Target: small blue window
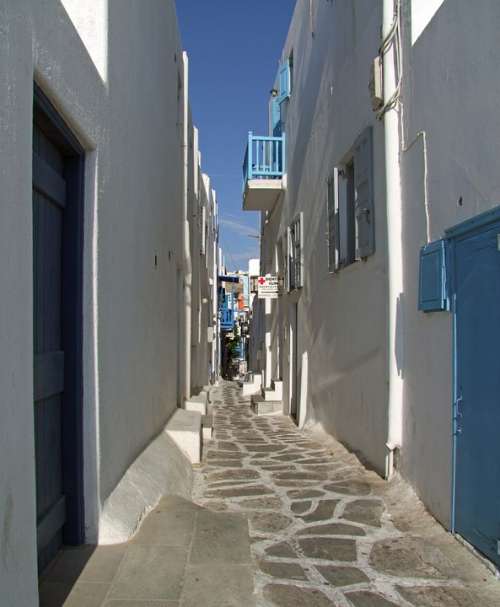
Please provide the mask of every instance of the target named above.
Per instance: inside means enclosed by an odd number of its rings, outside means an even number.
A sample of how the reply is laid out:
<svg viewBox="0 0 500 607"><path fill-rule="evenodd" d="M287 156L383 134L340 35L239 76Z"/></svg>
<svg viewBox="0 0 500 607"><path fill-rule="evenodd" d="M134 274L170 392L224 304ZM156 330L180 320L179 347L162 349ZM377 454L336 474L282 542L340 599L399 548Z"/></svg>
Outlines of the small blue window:
<svg viewBox="0 0 500 607"><path fill-rule="evenodd" d="M291 89L291 71L290 60L286 60L280 67L279 72L279 89L278 102L281 103L286 99L290 97Z"/></svg>
<svg viewBox="0 0 500 607"><path fill-rule="evenodd" d="M273 97L271 100L271 116L272 136L276 137L280 137L282 134L281 113L280 104L277 97Z"/></svg>
<svg viewBox="0 0 500 607"><path fill-rule="evenodd" d="M419 295L418 309L425 312L436 311L443 311L448 309L447 291L446 284L446 252L444 239L430 243L421 249L420 256Z"/></svg>

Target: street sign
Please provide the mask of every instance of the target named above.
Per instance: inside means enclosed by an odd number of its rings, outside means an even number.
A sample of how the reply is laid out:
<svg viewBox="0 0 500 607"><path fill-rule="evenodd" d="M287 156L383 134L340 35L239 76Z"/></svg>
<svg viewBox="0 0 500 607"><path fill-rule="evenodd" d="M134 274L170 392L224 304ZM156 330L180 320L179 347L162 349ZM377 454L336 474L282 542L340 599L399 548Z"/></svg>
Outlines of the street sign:
<svg viewBox="0 0 500 607"><path fill-rule="evenodd" d="M278 298L279 292L279 286L278 277L276 276L266 275L268 276L260 276L257 281L258 289L258 298L265 299L274 299Z"/></svg>

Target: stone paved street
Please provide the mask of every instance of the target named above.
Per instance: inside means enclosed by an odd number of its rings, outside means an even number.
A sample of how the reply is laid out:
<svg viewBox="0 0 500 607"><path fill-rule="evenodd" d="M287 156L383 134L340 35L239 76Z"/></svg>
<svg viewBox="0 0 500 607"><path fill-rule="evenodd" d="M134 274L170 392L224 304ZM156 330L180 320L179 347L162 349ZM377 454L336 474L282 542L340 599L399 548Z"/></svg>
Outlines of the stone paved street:
<svg viewBox="0 0 500 607"><path fill-rule="evenodd" d="M366 471L356 458L329 437L315 436L299 431L290 419L282 416L258 417L251 412L249 400L243 399L236 384L226 382L212 390L211 399L214 404L214 440L209 444L196 482L194 499L198 504L215 511L243 513L248 519L255 573L256 604L260 606L295 607L325 607L331 605L346 607L388 607L396 605L407 607L490 607L500 604L500 583L487 568L428 515L410 489L402 481L384 482L374 473Z"/></svg>

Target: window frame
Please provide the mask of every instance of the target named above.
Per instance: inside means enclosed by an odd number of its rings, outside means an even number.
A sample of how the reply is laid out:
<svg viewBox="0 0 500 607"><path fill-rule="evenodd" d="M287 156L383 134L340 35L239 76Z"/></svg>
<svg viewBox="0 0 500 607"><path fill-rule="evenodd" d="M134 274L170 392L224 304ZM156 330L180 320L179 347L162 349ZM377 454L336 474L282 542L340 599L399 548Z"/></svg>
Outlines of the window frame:
<svg viewBox="0 0 500 607"><path fill-rule="evenodd" d="M373 215L375 206L373 196L373 167L374 161L373 152L372 127L370 126L361 132L341 164L335 166L327 181L327 227L328 269L330 273L336 273L358 261L365 260L375 253L375 233L373 224L370 231L369 251L367 255L360 253L363 249L360 243L360 223L367 212L371 217L370 222L374 221ZM364 168L369 190L368 208L360 208L358 196L357 181L360 174L362 175L363 165L361 159L370 164ZM368 142L369 147L365 157L360 156L360 149L363 142ZM366 230L363 234L366 240Z"/></svg>
<svg viewBox="0 0 500 607"><path fill-rule="evenodd" d="M303 214L301 211L288 226L287 231L288 287L288 292L303 288L304 280L304 261Z"/></svg>

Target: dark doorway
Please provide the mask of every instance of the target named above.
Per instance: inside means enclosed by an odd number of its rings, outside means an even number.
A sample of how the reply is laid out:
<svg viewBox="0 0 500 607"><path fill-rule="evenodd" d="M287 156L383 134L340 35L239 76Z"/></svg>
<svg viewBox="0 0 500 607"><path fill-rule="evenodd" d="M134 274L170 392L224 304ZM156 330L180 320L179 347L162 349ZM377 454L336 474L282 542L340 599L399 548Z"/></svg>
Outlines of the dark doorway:
<svg viewBox="0 0 500 607"><path fill-rule="evenodd" d="M34 400L38 566L40 574L46 568L63 544L77 545L84 541L82 458L82 280L84 151L81 146L40 89L35 84L33 124L33 280Z"/></svg>

